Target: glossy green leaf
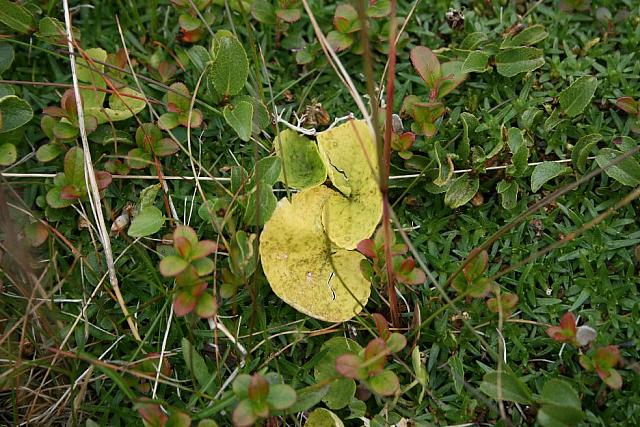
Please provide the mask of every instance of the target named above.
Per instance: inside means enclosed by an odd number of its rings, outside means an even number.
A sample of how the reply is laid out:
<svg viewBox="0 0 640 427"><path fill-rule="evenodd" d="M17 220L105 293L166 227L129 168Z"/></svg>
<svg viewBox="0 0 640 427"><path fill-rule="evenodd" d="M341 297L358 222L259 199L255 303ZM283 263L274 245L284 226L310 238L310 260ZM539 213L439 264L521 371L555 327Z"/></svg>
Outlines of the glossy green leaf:
<svg viewBox="0 0 640 427"><path fill-rule="evenodd" d="M10 67L13 62L15 55L14 51L13 46L7 43L0 43L0 76L4 72ZM0 127L1 129L1 124Z"/></svg>
<svg viewBox="0 0 640 427"><path fill-rule="evenodd" d="M541 405L537 417L539 424L545 427L565 427L578 425L584 417L581 407L581 402L577 393L569 384L564 381L557 379L549 379L544 386L541 395Z"/></svg>
<svg viewBox="0 0 640 427"><path fill-rule="evenodd" d="M0 134L12 131L21 127L30 121L33 117L33 111L28 102L14 95L8 95L0 98Z"/></svg>
<svg viewBox="0 0 640 427"><path fill-rule="evenodd" d="M590 134L582 137L578 140L573 148L571 155L572 163L580 173L584 173L586 168L586 162L588 157L598 142L602 140L602 136L599 134Z"/></svg>

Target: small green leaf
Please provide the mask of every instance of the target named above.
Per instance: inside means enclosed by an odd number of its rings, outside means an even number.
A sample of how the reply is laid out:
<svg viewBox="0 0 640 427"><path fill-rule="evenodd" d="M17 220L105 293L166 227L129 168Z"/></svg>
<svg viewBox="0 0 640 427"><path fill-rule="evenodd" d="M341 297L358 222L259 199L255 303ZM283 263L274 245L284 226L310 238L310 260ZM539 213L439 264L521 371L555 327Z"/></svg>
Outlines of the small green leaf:
<svg viewBox="0 0 640 427"><path fill-rule="evenodd" d="M36 152L36 158L39 162L43 162L43 163L51 161L58 157L64 150L62 145L53 143L50 143L40 146Z"/></svg>
<svg viewBox="0 0 640 427"><path fill-rule="evenodd" d="M286 409L290 407L295 403L297 398L296 393L294 389L288 385L284 384L274 384L270 386L267 398L267 402L272 409L278 410L282 410Z"/></svg>
<svg viewBox="0 0 640 427"><path fill-rule="evenodd" d="M587 159L591 152L598 142L602 140L602 136L599 134L589 134L591 135L586 135L580 138L575 145L572 151L571 159L573 164L580 173L584 173L586 167L586 163Z"/></svg>
<svg viewBox="0 0 640 427"><path fill-rule="evenodd" d="M337 415L330 411L326 409L322 408L317 408L309 414L305 423L303 427L344 427L343 423Z"/></svg>
<svg viewBox="0 0 640 427"><path fill-rule="evenodd" d="M476 177L471 177L466 173L453 181L451 183L445 194L444 200L446 205L453 209L455 209L469 202L477 192L479 188L479 179Z"/></svg>
<svg viewBox="0 0 640 427"><path fill-rule="evenodd" d="M144 208L134 217L128 230L128 235L135 238L148 236L157 232L162 228L165 219L161 211L157 208L153 206L148 206Z"/></svg>
<svg viewBox="0 0 640 427"><path fill-rule="evenodd" d="M264 24L273 25L276 23L276 18L275 9L271 1L267 0L254 0L252 4L251 11L252 16L259 22Z"/></svg>
<svg viewBox="0 0 640 427"><path fill-rule="evenodd" d="M516 205L517 201L517 196L519 187L516 181L507 181L503 180L498 183L496 187L496 191L500 194L501 204L503 208L509 210L513 209Z"/></svg>
<svg viewBox="0 0 640 427"><path fill-rule="evenodd" d="M531 187L533 192L537 192L545 183L556 177L564 174L571 173L572 169L559 163L553 162L544 162L535 166L535 167L531 176Z"/></svg>
<svg viewBox="0 0 640 427"><path fill-rule="evenodd" d="M210 292L204 292L198 297L198 301L196 306L195 311L198 316L202 318L211 318L216 314L217 306L215 299Z"/></svg>
<svg viewBox="0 0 640 427"><path fill-rule="evenodd" d="M512 37L507 38L501 43L500 49L511 48L509 47L529 46L538 43L548 37L549 33L545 31L544 27L541 25L533 25L523 30L519 33Z"/></svg>
<svg viewBox="0 0 640 427"><path fill-rule="evenodd" d="M502 398L504 400L528 405L532 403L532 397L531 392L527 386L517 377L513 373L502 372L500 376L501 382L501 388L499 389L497 385L498 379L498 371L492 371L484 375L483 380L480 386L480 390L495 400Z"/></svg>
<svg viewBox="0 0 640 427"><path fill-rule="evenodd" d="M296 413L306 411L315 406L320 402L327 392L329 388L328 386L320 388L316 384L297 390L297 400L295 404L288 409L288 413Z"/></svg>
<svg viewBox="0 0 640 427"><path fill-rule="evenodd" d="M576 426L584 417L581 407L581 403L578 395L572 387L564 381L557 379L551 379L545 383L541 396L541 404L537 418L541 426L548 427Z"/></svg>
<svg viewBox="0 0 640 427"><path fill-rule="evenodd" d="M605 148L600 150L596 156L596 161L599 167L603 168L605 173L612 178L624 185L633 186L640 184L640 165L637 160L630 156L610 167L610 163L623 153L620 151L608 148Z"/></svg>
<svg viewBox="0 0 640 427"><path fill-rule="evenodd" d="M337 52L340 52L345 50L352 46L354 42L353 36L350 34L346 34L336 31L330 31L327 35L327 40L332 49Z"/></svg>
<svg viewBox="0 0 640 427"><path fill-rule="evenodd" d="M4 72L10 67L13 62L15 56L13 46L7 43L0 43L0 76Z"/></svg>
<svg viewBox="0 0 640 427"><path fill-rule="evenodd" d="M197 381L201 388L207 387L210 382L211 376L204 359L186 338L182 338L181 342L183 359L189 370L193 376Z"/></svg>
<svg viewBox="0 0 640 427"><path fill-rule="evenodd" d="M234 105L228 105L223 109L223 114L226 121L236 132L241 140L245 141L249 141L251 137L253 124L252 125L253 115L253 105L245 101L241 101Z"/></svg>
<svg viewBox="0 0 640 427"><path fill-rule="evenodd" d="M249 225L263 225L272 215L277 203L277 199L274 194L270 185L261 182L257 185L255 190L250 193L248 197L244 218L244 222Z"/></svg>
<svg viewBox="0 0 640 427"><path fill-rule="evenodd" d="M319 382L337 376L338 372L335 370L337 357L343 354L360 352L362 348L358 343L348 338L342 337L334 337L324 343L319 351L324 354L317 364L314 368L314 378ZM336 410L341 409L348 405L351 399L355 395L356 389L356 384L352 379L344 378L331 383L327 392L322 400L326 403L329 408Z"/></svg>
<svg viewBox="0 0 640 427"><path fill-rule="evenodd" d="M394 372L390 370L383 370L381 373L369 378L366 382L367 385L370 390L375 393L382 396L389 396L395 394L399 390L400 386L398 378Z"/></svg>
<svg viewBox="0 0 640 427"><path fill-rule="evenodd" d="M517 47L503 50L496 55L496 64L498 73L506 77L512 77L524 72L528 72L533 71L541 67L545 62L542 50L530 47Z"/></svg>
<svg viewBox="0 0 640 427"><path fill-rule="evenodd" d="M0 22L5 25L21 33L29 33L35 31L34 19L27 9L17 3L6 0L0 0Z"/></svg>
<svg viewBox="0 0 640 427"><path fill-rule="evenodd" d="M489 58L488 54L482 51L471 51L463 63L461 71L464 73L474 72L478 73L482 73L486 71Z"/></svg>
<svg viewBox="0 0 640 427"><path fill-rule="evenodd" d="M280 158L275 156L266 157L258 161L255 166L254 179L258 182L270 186L274 185L276 183L281 172L281 162Z"/></svg>
<svg viewBox="0 0 640 427"><path fill-rule="evenodd" d="M575 81L570 86L560 93L559 98L560 106L564 113L569 117L574 117L580 114L589 104L593 96L598 85L598 82L596 78L591 76L582 76Z"/></svg>
<svg viewBox="0 0 640 427"><path fill-rule="evenodd" d="M7 166L13 164L17 159L17 151L15 146L11 143L5 143L0 145L0 166Z"/></svg>
<svg viewBox="0 0 640 427"><path fill-rule="evenodd" d="M64 172L67 184L74 185L78 187L85 188L84 159L84 153L82 149L78 147L72 147L65 156L64 161Z"/></svg>
<svg viewBox="0 0 640 427"><path fill-rule="evenodd" d="M28 102L14 95L8 95L0 98L0 134L12 131L21 127L30 121L33 117L33 112Z"/></svg>
<svg viewBox="0 0 640 427"><path fill-rule="evenodd" d="M454 356L449 358L447 362L451 370L452 375L453 379L454 388L457 394L461 393L464 387L464 369L462 360L459 353Z"/></svg>
<svg viewBox="0 0 640 427"><path fill-rule="evenodd" d="M166 130L170 130L176 128L180 123L180 114L173 112L170 112L163 114L159 117L158 121L158 125L161 129Z"/></svg>
<svg viewBox="0 0 640 427"><path fill-rule="evenodd" d="M211 52L213 60L210 75L211 80L217 92L225 96L230 96L238 94L243 88L248 78L248 61L246 53L242 45L234 35L227 30L221 30L216 33Z"/></svg>
<svg viewBox="0 0 640 427"><path fill-rule="evenodd" d="M140 193L140 195L136 207L138 211L150 206L153 206L157 195L162 185L158 184L154 184L144 188Z"/></svg>

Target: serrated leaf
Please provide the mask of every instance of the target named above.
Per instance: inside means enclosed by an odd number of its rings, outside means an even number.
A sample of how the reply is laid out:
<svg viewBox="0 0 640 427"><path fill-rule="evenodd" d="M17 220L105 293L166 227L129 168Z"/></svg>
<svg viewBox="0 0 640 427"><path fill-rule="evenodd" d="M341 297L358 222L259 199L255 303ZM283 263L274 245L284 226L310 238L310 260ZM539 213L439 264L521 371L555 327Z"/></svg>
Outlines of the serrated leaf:
<svg viewBox="0 0 640 427"><path fill-rule="evenodd" d="M535 166L535 167L531 176L531 187L533 192L537 192L545 183L558 176L572 172L572 169L559 163L553 162L544 162Z"/></svg>
<svg viewBox="0 0 640 427"><path fill-rule="evenodd" d="M159 231L163 226L165 218L161 211L157 208L153 206L148 206L144 208L134 217L128 230L128 235L135 238L149 236Z"/></svg>
<svg viewBox="0 0 640 427"><path fill-rule="evenodd" d="M479 188L479 179L476 177L471 177L466 173L452 181L445 194L444 201L446 205L453 209L455 209L469 202L477 192Z"/></svg>
<svg viewBox="0 0 640 427"><path fill-rule="evenodd" d="M559 98L560 106L564 113L569 117L574 117L580 114L589 104L598 86L598 82L596 78L591 76L582 76L575 81L566 89L560 93Z"/></svg>
<svg viewBox="0 0 640 427"><path fill-rule="evenodd" d="M545 62L542 50L530 47L517 47L503 50L496 55L496 64L498 73L506 77L512 77L524 72L531 72L543 66Z"/></svg>

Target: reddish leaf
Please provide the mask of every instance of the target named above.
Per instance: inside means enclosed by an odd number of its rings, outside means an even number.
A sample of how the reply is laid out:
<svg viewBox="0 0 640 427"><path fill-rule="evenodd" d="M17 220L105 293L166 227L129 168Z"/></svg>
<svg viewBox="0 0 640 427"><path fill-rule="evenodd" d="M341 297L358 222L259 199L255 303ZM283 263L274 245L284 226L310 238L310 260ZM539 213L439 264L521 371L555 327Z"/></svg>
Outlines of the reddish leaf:
<svg viewBox="0 0 640 427"><path fill-rule="evenodd" d="M372 316L374 319L378 333L378 335L386 341L390 334L388 323L385 317L381 314L377 313L373 313Z"/></svg>
<svg viewBox="0 0 640 427"><path fill-rule="evenodd" d="M60 198L64 200L73 200L78 199L81 195L80 191L77 186L71 185L66 185L61 188L60 194Z"/></svg>
<svg viewBox="0 0 640 427"><path fill-rule="evenodd" d="M162 275L166 277L173 277L178 275L184 271L189 265L187 261L180 257L172 255L170 255L163 258L160 263L159 268Z"/></svg>
<svg viewBox="0 0 640 427"><path fill-rule="evenodd" d="M599 367L603 369L613 368L617 365L620 359L620 352L617 346L613 345L608 345L610 346L603 347L596 350L593 359L597 369Z"/></svg>
<svg viewBox="0 0 640 427"><path fill-rule="evenodd" d="M366 239L359 242L356 247L358 251L368 258L375 259L376 257L376 251L374 243L371 239Z"/></svg>
<svg viewBox="0 0 640 427"><path fill-rule="evenodd" d="M575 343L576 333L576 320L575 316L571 313L567 311L562 317L560 321L560 326L552 326L548 328L546 332L550 337L556 341L561 342L566 342Z"/></svg>
<svg viewBox="0 0 640 427"><path fill-rule="evenodd" d="M416 71L425 82L430 89L435 88L437 80L440 78L441 74L440 63L436 56L431 49L423 46L417 46L412 49L410 55L412 63Z"/></svg>
<svg viewBox="0 0 640 427"><path fill-rule="evenodd" d="M400 265L399 269L397 272L400 274L404 275L409 273L413 270L415 266L415 261L411 258L405 258Z"/></svg>
<svg viewBox="0 0 640 427"><path fill-rule="evenodd" d="M245 427L253 425L257 418L254 413L252 405L250 400L246 399L240 401L238 405L233 412L232 416L233 424L238 427Z"/></svg>
<svg viewBox="0 0 640 427"><path fill-rule="evenodd" d="M612 368L604 370L596 368L596 371L598 375L602 380L606 384L613 389L620 389L623 383L622 378L618 371Z"/></svg>
<svg viewBox="0 0 640 427"><path fill-rule="evenodd" d="M289 23L293 23L299 20L301 16L301 9L276 9L276 16L283 21Z"/></svg>
<svg viewBox="0 0 640 427"><path fill-rule="evenodd" d="M341 375L348 378L355 379L360 378L361 374L361 366L363 362L361 358L357 355L353 354L344 354L336 357L336 365L335 370Z"/></svg>
<svg viewBox="0 0 640 427"><path fill-rule="evenodd" d="M148 402L142 400L137 403L136 407L140 415L149 427L164 427L167 422L167 417L162 411L159 405L154 403Z"/></svg>
<svg viewBox="0 0 640 427"><path fill-rule="evenodd" d="M256 402L265 401L269 393L269 385L266 379L261 375L256 373L252 376L249 384L248 393L249 398L252 402Z"/></svg>
<svg viewBox="0 0 640 427"><path fill-rule="evenodd" d="M112 175L109 173L105 171L96 171L95 174L98 189L101 191L105 189L111 184L112 180Z"/></svg>
<svg viewBox="0 0 640 427"><path fill-rule="evenodd" d="M371 376L383 371L386 358L389 353L385 340L381 338L375 338L365 347L364 354L364 358L366 365L367 374Z"/></svg>
<svg viewBox="0 0 640 427"><path fill-rule="evenodd" d="M617 107L626 112L632 114L640 114L640 102L636 101L631 97L626 96L617 99L616 103Z"/></svg>
<svg viewBox="0 0 640 427"><path fill-rule="evenodd" d="M197 303L197 299L188 291L180 291L177 295L175 300L173 304L173 308L176 316L184 316L193 311Z"/></svg>
<svg viewBox="0 0 640 427"><path fill-rule="evenodd" d="M199 259L207 256L217 251L218 247L217 243L213 241L209 240L200 241L192 251L190 257L191 260Z"/></svg>

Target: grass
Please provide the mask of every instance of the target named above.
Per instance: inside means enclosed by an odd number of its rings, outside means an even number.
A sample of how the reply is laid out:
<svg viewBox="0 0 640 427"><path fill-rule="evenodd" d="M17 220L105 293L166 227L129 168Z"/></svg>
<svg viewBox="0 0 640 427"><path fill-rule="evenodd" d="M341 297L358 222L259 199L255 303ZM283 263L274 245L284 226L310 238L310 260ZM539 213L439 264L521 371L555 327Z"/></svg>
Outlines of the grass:
<svg viewBox="0 0 640 427"><path fill-rule="evenodd" d="M479 31L499 41L514 23L541 24L550 35L536 46L543 51L545 65L533 71L506 78L495 71L471 74L444 101L448 111L437 124L438 134L429 138L418 134L408 161L392 152L389 187L391 226L406 234L414 260L428 275L424 285L398 285L399 332L409 340L405 349L389 357L385 366L399 376L400 390L390 397L370 396L362 384L348 406L334 411L345 425L399 425L402 419L420 425L546 425L537 417L544 405L537 397L527 404L508 400L509 385L498 386L499 397L486 393L487 373L496 369L516 377L538 396L552 377L566 382L578 395L583 425L635 425L640 411L638 366L640 230L634 188L601 171L558 197L555 193L601 166L592 158L603 148L618 148L613 139L626 135L632 147L638 144L630 116L614 105L620 96L640 97L640 9L634 1L598 1L585 11L561 12L558 2L435 2L398 2L398 17L410 16L397 48L393 109L398 114L407 95L428 99L429 91L409 60L410 48L421 45L436 51L441 62L461 56L460 45L468 34ZM35 151L48 140L39 124L46 106L58 105L71 80L67 47L1 26L2 42L15 50L13 65L2 73L1 91L10 86L35 112L17 139L18 158L1 172L26 174L0 179L0 425L142 425L140 398L150 398L168 412L183 411L195 421L208 418L229 426L238 401L230 384L238 374L273 373L298 392L299 403L308 390L322 389L313 372L328 352L322 347L331 337L349 337L364 347L380 334L370 313L381 313L391 321L386 287L375 289L364 313L348 322L331 325L300 313L274 295L260 267L246 275L229 273L230 263L248 258L237 255L237 229L259 234L261 227L242 223L241 195L226 182L182 180L167 180L154 205L171 218L170 202L178 215L149 237L130 237L126 231L109 236L120 290L142 339L137 341L114 294L91 205L86 198L62 209L52 209L44 199L54 180L28 176L63 171L62 156L46 163L35 160ZM294 23L265 24L231 4L210 6L202 11L214 33L223 28L235 33L247 52L250 76L244 91L291 123L319 102L332 120L352 112L360 118L359 108L322 53L307 13ZM193 94L203 72L188 54L191 45L179 40L179 9L169 1L142 2L124 1L71 5L80 48L102 47L110 54L124 48L134 65L118 76L132 88L139 86L159 114L165 113L169 84L183 81ZM191 106L204 112L204 127L172 129L173 137L187 149L157 160L163 175L231 177L234 165L251 172L255 164L275 151L273 137L283 124L270 125L248 142L240 140L221 115L223 107L211 94L205 78ZM201 240L229 241L214 257L215 269L207 281L218 297L218 315L206 321L192 314L181 318L173 313L174 281L161 275L157 265L168 250L166 242L178 222L193 226ZM538 192L531 192L531 165L523 176L509 177L507 170L490 167L510 164L512 155L506 146L483 168L458 155L464 140L462 112L473 113L482 129L471 136L471 146L490 151L510 126L521 129L530 144L528 163L565 160L571 171L548 181ZM496 294L515 293L518 306L500 315L489 310L485 299L460 294L450 285L456 271L484 244L489 257L485 277L498 277ZM471 168L480 185L475 199L453 210L445 204L443 191L432 183L438 172L437 143L452 157L456 171ZM104 169L108 160L125 159L139 122L151 121L148 108L133 118L105 125L123 141L102 143L95 132L88 137L95 169ZM365 62L371 61L376 91L389 58L387 39L380 39L363 56L348 50L337 55L369 109ZM553 126L547 120L559 106L558 95L583 74L597 77L597 91L582 113ZM101 201L107 227L156 180L113 179ZM607 345L618 346L623 387L614 389L580 366L579 357ZM580 348L552 340L545 331L569 311L598 332L594 342ZM230 196L223 232L198 214L205 198ZM602 135L582 172L570 159L580 137L595 133ZM264 425L302 425L313 408L328 407L318 399L302 411L277 412ZM336 2L309 1L311 10L324 34L332 30ZM505 210L496 188L502 179L517 181L520 189L514 208ZM46 224L46 241L32 248L23 229L37 218ZM30 2L39 20L48 15L65 22L59 2ZM451 6L464 7L465 25L457 31L447 24L445 15ZM162 82L157 69L161 61L176 65L176 74ZM314 53L309 63L296 64L296 53L307 44ZM205 26L199 44L209 50L212 38ZM598 7L611 10L612 20L596 19ZM279 183L273 188L277 199L287 196L288 188ZM529 125L525 111L539 110L539 119ZM157 355L170 365L171 370L159 373ZM154 167L127 175L156 173ZM419 362L412 362L412 349L417 348ZM407 131L414 120L404 118ZM65 145L81 144L78 137Z"/></svg>

